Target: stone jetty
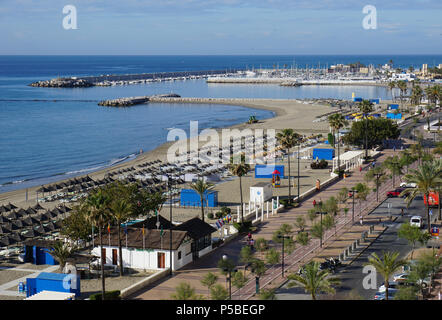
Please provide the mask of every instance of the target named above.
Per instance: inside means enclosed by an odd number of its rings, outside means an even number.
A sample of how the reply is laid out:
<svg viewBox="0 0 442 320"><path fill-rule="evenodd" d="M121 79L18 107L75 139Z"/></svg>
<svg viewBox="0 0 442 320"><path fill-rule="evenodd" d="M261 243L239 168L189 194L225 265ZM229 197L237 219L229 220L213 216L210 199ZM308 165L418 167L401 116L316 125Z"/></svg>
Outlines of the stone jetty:
<svg viewBox="0 0 442 320"><path fill-rule="evenodd" d="M149 102L151 98L152 99L159 98L157 99L165 98L169 98L173 99L176 98L180 98L180 95L174 94L166 94L162 95L146 96L130 97L113 99L100 101L98 104L100 106L117 107L125 107Z"/></svg>
<svg viewBox="0 0 442 320"><path fill-rule="evenodd" d="M50 80L40 81L35 82L30 84L29 86L36 87L46 87L67 88L86 87L90 87L94 85L94 84L86 80L80 78L80 79L74 77L72 78L58 78Z"/></svg>
<svg viewBox="0 0 442 320"><path fill-rule="evenodd" d="M228 70L216 70L194 71L167 72L157 73L128 74L114 75L87 76L81 77L58 78L50 80L38 81L30 84L30 86L37 87L55 87L59 88L76 87L106 86L140 84L161 81L169 81L195 79L206 78L215 75L223 76L231 75L241 69L230 69Z"/></svg>

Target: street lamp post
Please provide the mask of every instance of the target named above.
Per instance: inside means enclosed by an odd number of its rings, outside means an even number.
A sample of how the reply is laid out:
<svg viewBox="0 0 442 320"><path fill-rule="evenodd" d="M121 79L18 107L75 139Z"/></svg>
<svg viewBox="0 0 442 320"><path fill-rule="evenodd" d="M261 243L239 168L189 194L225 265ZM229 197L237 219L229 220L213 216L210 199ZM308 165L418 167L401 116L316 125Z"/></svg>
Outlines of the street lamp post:
<svg viewBox="0 0 442 320"><path fill-rule="evenodd" d="M297 197L297 201L299 204L300 190L300 144L299 142L298 147L297 162L298 166L298 170L297 185L297 191L298 195Z"/></svg>
<svg viewBox="0 0 442 320"><path fill-rule="evenodd" d="M172 231L173 227L172 222L172 194L171 190L172 190L171 186L172 184L171 177L169 174L165 174L167 178L167 183L169 196L170 216L170 237L169 241L170 241L169 247L170 265L170 276L172 277L173 274L172 269L172 258L173 254L172 245Z"/></svg>
<svg viewBox="0 0 442 320"><path fill-rule="evenodd" d="M232 272L237 272L238 270L236 268L232 270L233 269L224 268L223 271L227 272L227 280L229 284L229 300L232 300L231 283L231 276ZM223 255L222 258L225 262L228 258L227 255Z"/></svg>
<svg viewBox="0 0 442 320"><path fill-rule="evenodd" d="M353 189L348 192L351 193L352 197L352 222L354 222L354 207L355 201L354 203L355 199L355 193L357 193L357 191Z"/></svg>
<svg viewBox="0 0 442 320"><path fill-rule="evenodd" d="M280 239L282 239L282 277L284 277L284 245L285 239L290 239L290 237L288 236L280 235L276 236Z"/></svg>
<svg viewBox="0 0 442 320"><path fill-rule="evenodd" d="M384 175L383 173L375 173L374 176L376 176L376 198L377 202L379 201L378 198L379 182L380 177Z"/></svg>

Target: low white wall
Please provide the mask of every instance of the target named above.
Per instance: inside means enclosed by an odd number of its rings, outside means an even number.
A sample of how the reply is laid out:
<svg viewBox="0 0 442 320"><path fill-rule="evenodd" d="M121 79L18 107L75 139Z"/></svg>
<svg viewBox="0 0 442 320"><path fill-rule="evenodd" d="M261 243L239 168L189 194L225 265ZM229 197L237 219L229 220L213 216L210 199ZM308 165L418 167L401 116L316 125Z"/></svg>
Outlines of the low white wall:
<svg viewBox="0 0 442 320"><path fill-rule="evenodd" d="M158 280L168 275L169 273L169 269L164 269L166 270L159 271L152 275L147 277L125 289L121 290L120 296L124 299L126 297L149 285Z"/></svg>

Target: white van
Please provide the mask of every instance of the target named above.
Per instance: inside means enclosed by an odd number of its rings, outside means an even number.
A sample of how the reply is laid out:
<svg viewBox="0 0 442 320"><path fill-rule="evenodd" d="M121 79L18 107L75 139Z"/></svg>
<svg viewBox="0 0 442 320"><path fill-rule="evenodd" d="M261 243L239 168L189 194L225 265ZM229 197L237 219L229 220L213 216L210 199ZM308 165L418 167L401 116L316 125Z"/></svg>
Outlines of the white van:
<svg viewBox="0 0 442 320"><path fill-rule="evenodd" d="M422 228L422 217L420 216L412 216L410 220L410 224L411 226L415 226L419 228Z"/></svg>

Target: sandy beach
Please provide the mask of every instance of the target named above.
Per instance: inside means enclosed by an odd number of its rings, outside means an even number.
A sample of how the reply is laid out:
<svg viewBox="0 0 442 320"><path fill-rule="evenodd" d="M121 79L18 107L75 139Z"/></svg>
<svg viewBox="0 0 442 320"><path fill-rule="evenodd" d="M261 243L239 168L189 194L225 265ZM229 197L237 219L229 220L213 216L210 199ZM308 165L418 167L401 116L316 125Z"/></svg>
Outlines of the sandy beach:
<svg viewBox="0 0 442 320"><path fill-rule="evenodd" d="M317 117L335 110L328 106L319 104L296 100L255 99L249 99L240 103L237 101L225 102L227 101L214 101L210 98L210 103L217 103L225 105L238 105L251 108L268 110L275 113L275 117L260 121L254 124L238 124L230 128L236 128L241 130L245 128L256 129L276 129L293 128L296 132L307 135L319 133L325 133L329 132L328 122L324 121L320 122L313 122ZM147 151L139 155L136 159L97 171L88 174L93 179L100 179L104 178L105 174L112 171L131 167L149 161L159 159L163 161L167 161L167 151L172 142L166 142L152 151ZM12 191L0 194L0 204L5 204L12 203L19 207L26 208L36 204L36 191L40 186L28 188L28 201L26 201L26 189ZM41 204L46 208L51 209L57 205L58 201L48 202ZM58 182L70 180L71 178L58 181Z"/></svg>

